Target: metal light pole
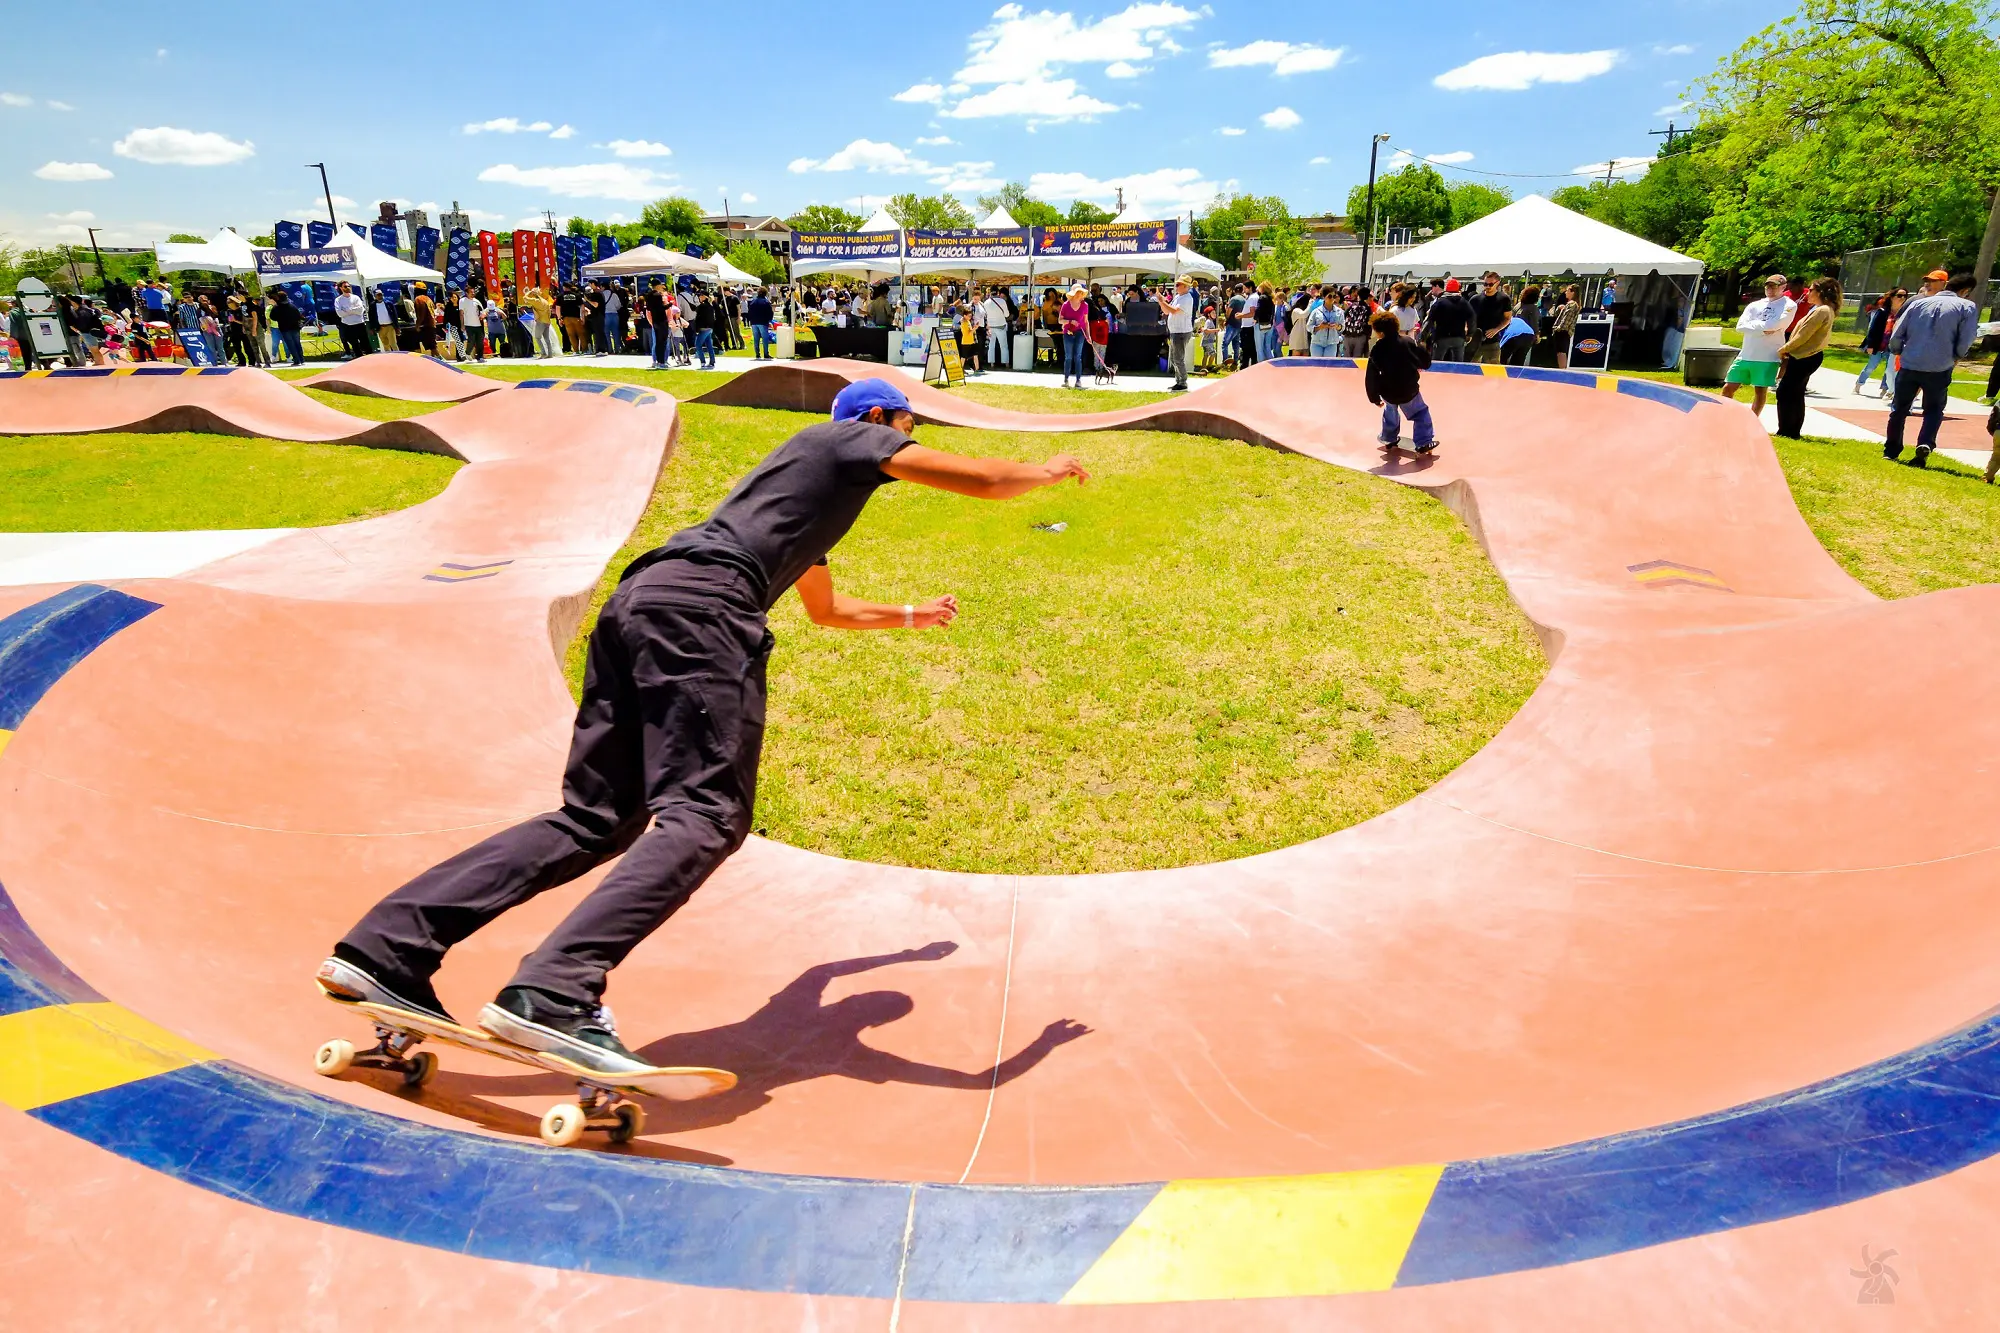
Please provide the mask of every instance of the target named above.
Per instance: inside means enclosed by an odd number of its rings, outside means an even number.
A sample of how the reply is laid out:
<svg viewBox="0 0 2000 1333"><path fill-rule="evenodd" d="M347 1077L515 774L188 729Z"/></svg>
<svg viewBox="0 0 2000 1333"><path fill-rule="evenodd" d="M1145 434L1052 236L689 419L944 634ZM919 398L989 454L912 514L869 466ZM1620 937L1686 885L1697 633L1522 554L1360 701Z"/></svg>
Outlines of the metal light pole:
<svg viewBox="0 0 2000 1333"><path fill-rule="evenodd" d="M86 229L90 239L100 285L100 292L108 291L108 285L103 258L94 233L99 229L91 227Z"/></svg>
<svg viewBox="0 0 2000 1333"><path fill-rule="evenodd" d="M322 179L323 191L328 209L328 224L338 232L338 224L331 195L324 162L311 164L305 164L310 168L317 168Z"/></svg>
<svg viewBox="0 0 2000 1333"><path fill-rule="evenodd" d="M1374 192L1379 146L1391 137L1387 134L1377 134L1371 137L1370 164L1367 191L1367 214L1364 225L1359 281L1364 290L1369 286L1369 254L1373 223Z"/></svg>

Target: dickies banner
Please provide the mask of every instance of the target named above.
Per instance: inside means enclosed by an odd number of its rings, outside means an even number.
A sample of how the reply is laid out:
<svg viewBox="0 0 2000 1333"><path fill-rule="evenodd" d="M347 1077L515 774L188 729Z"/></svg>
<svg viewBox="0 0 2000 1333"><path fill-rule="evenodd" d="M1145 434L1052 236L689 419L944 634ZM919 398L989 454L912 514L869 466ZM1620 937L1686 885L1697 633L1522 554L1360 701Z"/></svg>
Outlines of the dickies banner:
<svg viewBox="0 0 2000 1333"><path fill-rule="evenodd" d="M813 233L795 232L793 236L793 260L826 260L847 261L877 259L898 259L902 254L902 231L891 231L852 233Z"/></svg>
<svg viewBox="0 0 2000 1333"><path fill-rule="evenodd" d="M477 235L482 273L486 294L489 299L499 299L501 292L497 234L489 231L480 231Z"/></svg>
<svg viewBox="0 0 2000 1333"><path fill-rule="evenodd" d="M1118 222L1034 227L1034 252L1037 257L1066 257L1174 255L1178 247L1178 221L1170 220L1132 223Z"/></svg>
<svg viewBox="0 0 2000 1333"><path fill-rule="evenodd" d="M469 290L471 278L471 233L463 229L454 229L450 234L444 271L448 287L461 291Z"/></svg>
<svg viewBox="0 0 2000 1333"><path fill-rule="evenodd" d="M912 230L907 233L907 257L912 260L962 260L975 263L981 260L1026 258L1029 253L1030 237L1028 228L1002 229Z"/></svg>

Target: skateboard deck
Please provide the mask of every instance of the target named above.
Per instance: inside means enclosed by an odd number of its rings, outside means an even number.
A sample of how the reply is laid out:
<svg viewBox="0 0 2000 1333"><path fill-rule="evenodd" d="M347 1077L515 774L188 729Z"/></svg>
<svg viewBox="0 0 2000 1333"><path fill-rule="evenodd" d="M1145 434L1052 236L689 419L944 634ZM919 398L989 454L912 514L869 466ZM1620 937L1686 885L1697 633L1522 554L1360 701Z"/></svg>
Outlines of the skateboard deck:
<svg viewBox="0 0 2000 1333"><path fill-rule="evenodd" d="M334 1000L338 1004L365 1014L379 1027L506 1059L563 1075L596 1087L651 1096L671 1101L690 1101L725 1092L736 1086L736 1076L728 1071L699 1067L657 1067L644 1072L613 1075L592 1070L556 1055L535 1051L498 1038L482 1030L428 1018L403 1010L369 1002Z"/></svg>

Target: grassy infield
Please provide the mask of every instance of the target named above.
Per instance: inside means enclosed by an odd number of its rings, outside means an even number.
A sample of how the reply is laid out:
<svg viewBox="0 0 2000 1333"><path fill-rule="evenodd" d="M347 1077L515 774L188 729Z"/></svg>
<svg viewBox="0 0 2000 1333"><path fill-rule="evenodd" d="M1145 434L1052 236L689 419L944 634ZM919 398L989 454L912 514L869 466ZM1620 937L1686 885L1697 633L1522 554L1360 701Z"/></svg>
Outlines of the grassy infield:
<svg viewBox="0 0 2000 1333"><path fill-rule="evenodd" d="M1546 668L1530 629L1463 528L1436 502L1412 490L1274 452L1170 434L1127 432L1067 442L1088 458L1099 482L991 506L908 487L887 487L834 559L841 587L892 602L955 591L966 613L954 629L917 636L818 632L788 598L774 615L772 713L758 826L783 841L858 858L994 872L1083 871L1187 864L1278 847L1355 823L1403 801L1459 764L1515 712ZM16 437L0 450L0 530L153 529L333 523L407 506L439 492L457 465L428 455L198 436ZM2000 577L2000 491L1948 462L1924 472L1887 466L1869 444L1776 441L1802 512L1835 557L1873 591L1892 597ZM625 558L702 515L759 457L813 417L694 406L651 508L598 591L602 598ZM1047 438L924 427L920 437L942 448L1036 458L1053 446ZM1112 403L1056 390L970 387L967 397L1028 410L1104 409ZM372 419L412 415L434 407L313 392L321 401ZM691 396L716 381L697 372L608 372ZM1030 524L1067 522L1059 535Z"/></svg>

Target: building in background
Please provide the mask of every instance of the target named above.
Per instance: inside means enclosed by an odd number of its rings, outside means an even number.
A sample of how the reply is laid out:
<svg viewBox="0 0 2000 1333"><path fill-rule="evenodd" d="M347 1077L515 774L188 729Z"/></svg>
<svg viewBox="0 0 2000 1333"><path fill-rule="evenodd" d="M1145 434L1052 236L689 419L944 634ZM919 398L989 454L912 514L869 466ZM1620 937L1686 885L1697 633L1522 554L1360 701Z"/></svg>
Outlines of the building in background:
<svg viewBox="0 0 2000 1333"><path fill-rule="evenodd" d="M703 216L703 223L719 232L727 244L732 246L744 240L754 241L780 260L787 263L790 259L792 231L782 218L772 215L746 215L725 214Z"/></svg>

